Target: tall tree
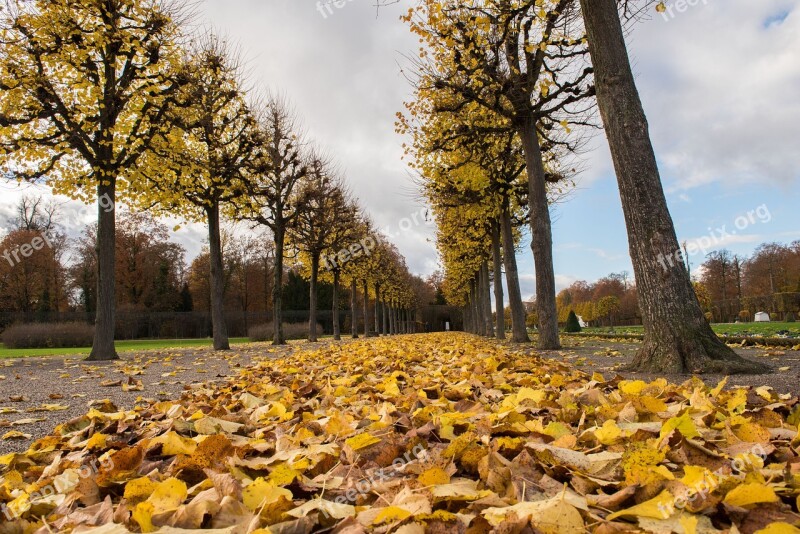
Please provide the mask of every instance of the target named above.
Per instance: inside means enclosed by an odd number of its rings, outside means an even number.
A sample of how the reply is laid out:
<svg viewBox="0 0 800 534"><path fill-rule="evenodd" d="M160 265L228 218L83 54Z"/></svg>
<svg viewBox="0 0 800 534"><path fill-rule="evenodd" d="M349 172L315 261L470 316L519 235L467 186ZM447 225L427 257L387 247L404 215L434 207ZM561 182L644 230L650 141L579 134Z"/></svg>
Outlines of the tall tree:
<svg viewBox="0 0 800 534"><path fill-rule="evenodd" d="M138 181L143 165L142 156L150 151L154 137L164 125L167 100L177 87L172 68L177 49L178 3L170 4L155 0L6 0L0 19L0 114L0 164L21 179L48 181L55 192L88 202L94 199L98 204L98 265L95 339L89 360L109 360L118 358L114 347L115 303L115 209L117 199L126 195L130 186ZM164 162L153 158L149 164L159 166Z"/></svg>
<svg viewBox="0 0 800 534"><path fill-rule="evenodd" d="M275 255L274 260L273 303L274 345L282 345L286 343L283 332L282 293L287 230L300 212L298 189L300 183L308 171L305 144L294 113L282 98L271 97L261 112L262 151L255 178L250 184L248 199L241 200L237 206L237 217L254 221L268 228L272 231Z"/></svg>
<svg viewBox="0 0 800 534"><path fill-rule="evenodd" d="M246 101L241 84L241 66L222 41L209 34L198 42L183 64L181 75L185 82L176 97L176 103L168 117L175 126L155 142L157 157L171 161L170 172L149 173L149 184L159 191L156 201L161 209L207 225L209 239L212 330L214 350L230 350L225 318L224 305L225 289L221 232L222 210L237 199L245 196L256 165L260 140L257 124ZM142 204L151 197L142 194Z"/></svg>
<svg viewBox="0 0 800 534"><path fill-rule="evenodd" d="M617 175L646 337L631 367L641 371L685 373L690 372L739 373L764 371L767 367L741 358L715 335L703 314L688 274L682 262L673 262L664 268L658 258L677 257L680 248L665 198L645 115L631 69L616 0L580 0L595 74L597 98Z"/></svg>

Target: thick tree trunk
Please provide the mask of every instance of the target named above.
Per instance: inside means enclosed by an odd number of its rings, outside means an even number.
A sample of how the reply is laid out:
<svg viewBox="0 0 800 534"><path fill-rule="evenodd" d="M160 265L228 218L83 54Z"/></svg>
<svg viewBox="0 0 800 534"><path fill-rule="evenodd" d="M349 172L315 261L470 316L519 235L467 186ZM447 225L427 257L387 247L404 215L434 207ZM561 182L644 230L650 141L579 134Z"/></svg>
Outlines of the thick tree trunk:
<svg viewBox="0 0 800 534"><path fill-rule="evenodd" d="M374 317L370 316L369 293L369 288L367 280L363 280L363 290L364 312L364 336L369 338L370 337L374 337L375 333L370 331L370 327L374 322Z"/></svg>
<svg viewBox="0 0 800 534"><path fill-rule="evenodd" d="M630 251L637 285L637 292L645 330L645 339L632 365L637 371L679 373L699 373L708 372L729 374L767 371L767 366L742 359L715 335L703 314L686 270L680 258L680 248L665 198L644 112L631 69L615 0L581 0L595 74L598 102L614 162L628 234Z"/></svg>
<svg viewBox="0 0 800 534"><path fill-rule="evenodd" d="M357 295L357 282L354 277L351 282L351 323L352 339L359 339L358 328L359 320L357 306L358 302Z"/></svg>
<svg viewBox="0 0 800 534"><path fill-rule="evenodd" d="M556 302L555 279L553 260L551 219L548 204L544 166L534 117L525 119L519 129L526 161L528 175L531 236L531 246L534 258L536 285L536 298L539 334L537 346L541 349L555 350L560 348Z"/></svg>
<svg viewBox="0 0 800 534"><path fill-rule="evenodd" d="M275 230L274 234L275 254L275 267L273 287L273 322L274 326L273 345L285 345L286 341L284 337L283 328L282 301L283 271L283 265L285 242L285 230L282 225L278 225Z"/></svg>
<svg viewBox="0 0 800 534"><path fill-rule="evenodd" d="M225 320L224 303L225 284L221 240L219 204L215 204L206 210L207 219L209 228L209 252L210 274L212 327L213 337L213 346L215 351L230 350L227 328Z"/></svg>
<svg viewBox="0 0 800 534"><path fill-rule="evenodd" d="M499 220L492 221L492 241L493 263L493 273L494 291L496 314L495 326L497 340L506 340L505 328L504 307L504 294L502 280L502 267L501 250Z"/></svg>
<svg viewBox="0 0 800 534"><path fill-rule="evenodd" d="M530 342L527 332L526 313L522 299L518 271L512 226L508 203L506 199L501 218L501 230L503 245L503 258L506 274L506 282L508 293L512 324L512 341L516 343Z"/></svg>
<svg viewBox="0 0 800 534"><path fill-rule="evenodd" d="M317 302L318 292L317 288L318 284L319 268L320 259L319 254L311 254L310 298L309 321L309 341L314 342L318 341L317 332Z"/></svg>
<svg viewBox="0 0 800 534"><path fill-rule="evenodd" d="M341 340L339 309L339 285L340 273L338 269L333 271L334 280L333 285L333 293L332 297L333 303L332 309L333 323L333 332L334 340L339 341Z"/></svg>
<svg viewBox="0 0 800 534"><path fill-rule="evenodd" d="M119 359L114 343L115 331L115 313L116 301L115 296L116 236L115 232L116 212L115 180L109 185L99 185L97 189L98 199L98 225L96 251L98 260L97 299L95 326L95 331L92 350L87 360L92 361L107 361Z"/></svg>

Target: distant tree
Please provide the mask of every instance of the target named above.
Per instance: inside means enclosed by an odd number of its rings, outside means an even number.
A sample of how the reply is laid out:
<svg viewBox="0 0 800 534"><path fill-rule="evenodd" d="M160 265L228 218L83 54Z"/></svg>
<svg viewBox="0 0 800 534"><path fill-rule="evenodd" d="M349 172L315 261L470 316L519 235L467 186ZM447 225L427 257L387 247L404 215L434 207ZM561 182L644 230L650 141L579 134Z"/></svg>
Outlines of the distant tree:
<svg viewBox="0 0 800 534"><path fill-rule="evenodd" d="M613 328L614 324L614 315L619 311L620 305L619 297L614 296L604 296L597 303L596 312L598 318L605 318L609 321L609 326Z"/></svg>
<svg viewBox="0 0 800 534"><path fill-rule="evenodd" d="M120 212L115 231L115 241L117 248L115 256L115 291L118 306L133 310L176 311L181 307L181 289L185 276L185 252L182 246L169 240L169 228L147 213ZM96 256L97 238L96 225L88 227L79 240L69 270L73 286L81 295L80 300L84 305L92 302L91 296L96 284Z"/></svg>

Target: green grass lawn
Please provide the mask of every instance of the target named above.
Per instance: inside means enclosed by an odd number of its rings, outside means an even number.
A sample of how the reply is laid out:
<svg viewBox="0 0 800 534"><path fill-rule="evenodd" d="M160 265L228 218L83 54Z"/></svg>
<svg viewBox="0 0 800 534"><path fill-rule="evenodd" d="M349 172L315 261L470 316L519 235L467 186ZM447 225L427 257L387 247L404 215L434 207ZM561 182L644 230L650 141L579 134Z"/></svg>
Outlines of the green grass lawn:
<svg viewBox="0 0 800 534"><path fill-rule="evenodd" d="M117 352L125 352L177 348L212 347L211 339L193 339L191 340L148 340L116 341ZM0 359L46 356L88 355L92 348L30 349L9 349L1 348L0 353ZM250 341L246 338L230 338L230 344L244 344Z"/></svg>
<svg viewBox="0 0 800 534"><path fill-rule="evenodd" d="M779 332L787 331L794 336L800 336L800 323L784 323L774 322L772 323L755 323L733 324L713 324L712 327L717 334L746 336L758 335L766 337L770 337L774 336ZM622 334L643 334L643 327L639 326L629 326L627 327L616 327L613 333ZM599 327L597 328L587 328L582 330L586 333L610 333L609 327Z"/></svg>

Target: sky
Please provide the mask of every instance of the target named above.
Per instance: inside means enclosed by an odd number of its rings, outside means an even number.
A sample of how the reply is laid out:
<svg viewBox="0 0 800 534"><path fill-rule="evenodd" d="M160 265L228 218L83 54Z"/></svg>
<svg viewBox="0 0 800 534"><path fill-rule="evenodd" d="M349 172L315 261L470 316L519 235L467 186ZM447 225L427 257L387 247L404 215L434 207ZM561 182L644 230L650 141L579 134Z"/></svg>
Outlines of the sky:
<svg viewBox="0 0 800 534"><path fill-rule="evenodd" d="M764 241L792 242L800 239L800 97L800 0L700 0L680 12L678 0L666 1L668 11L634 25L628 38L628 46L679 239L697 245L690 262L697 268L706 253L722 247L746 256ZM248 69L248 84L259 92L284 95L295 108L309 137L335 157L359 203L403 253L412 272L426 276L438 268L434 229L402 154L402 138L395 133L395 116L413 91L403 72L419 45L399 19L413 2L404 0L377 9L373 0L199 0L196 26L212 29L239 49ZM624 221L609 151L602 131L597 132L582 159L582 172L569 199L553 207L555 267L558 290L577 280L592 281L614 272L631 271ZM95 209L59 198L69 234L76 235L93 219ZM185 224L172 238L186 248L189 262L206 242L204 227ZM530 248L525 242L519 254L522 291L526 300L534 295L535 276ZM21 195L36 191L0 183L0 220L5 225Z"/></svg>

